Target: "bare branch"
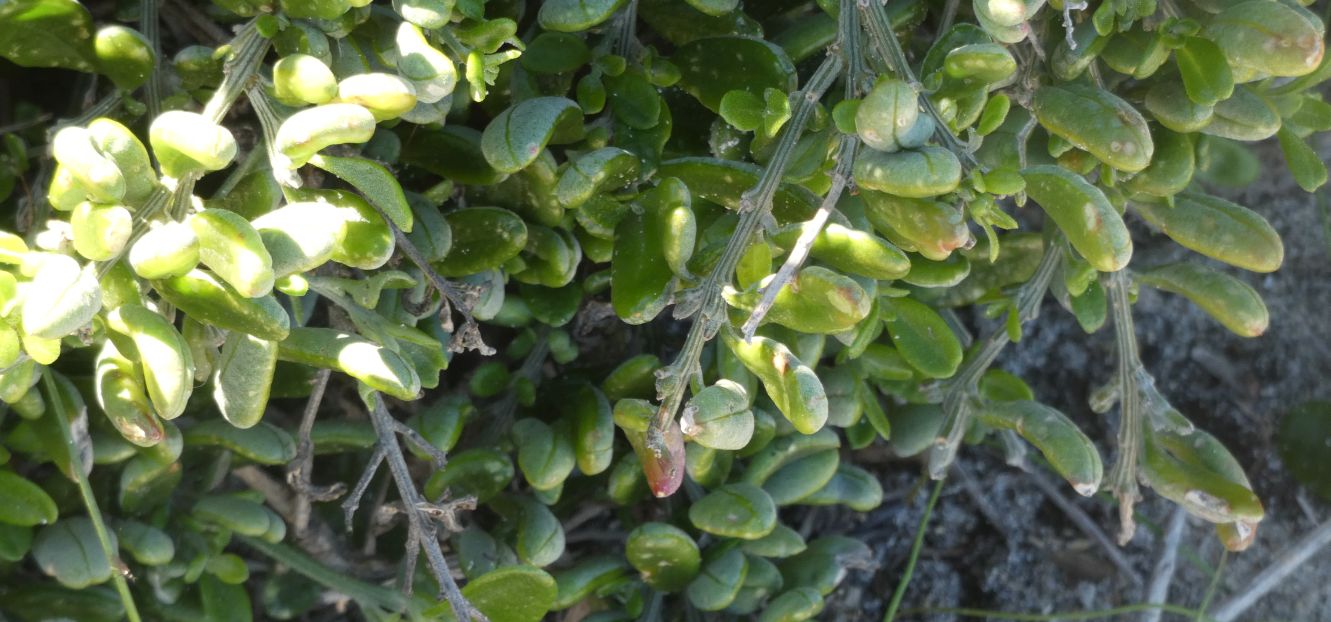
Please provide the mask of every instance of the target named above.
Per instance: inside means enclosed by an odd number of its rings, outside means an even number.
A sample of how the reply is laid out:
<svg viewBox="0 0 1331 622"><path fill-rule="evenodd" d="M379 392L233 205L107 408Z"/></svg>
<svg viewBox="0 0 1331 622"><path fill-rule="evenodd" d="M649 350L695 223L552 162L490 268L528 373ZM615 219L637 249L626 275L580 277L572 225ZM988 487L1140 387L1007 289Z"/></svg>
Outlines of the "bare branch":
<svg viewBox="0 0 1331 622"><path fill-rule="evenodd" d="M763 288L763 296L740 330L746 340L751 339L773 304L778 294L790 281L807 258L818 235L822 231L836 204L848 184L858 141L853 135L843 135L840 139L836 158L837 164L831 175L832 185L813 217L804 223L801 234L791 250L786 260L776 274Z"/></svg>
<svg viewBox="0 0 1331 622"><path fill-rule="evenodd" d="M388 411L381 396L377 392L370 395L370 413L387 463L406 511L409 532L407 541L416 540L425 553L428 564L440 588L441 596L449 602L459 622L468 622L474 618L484 620L484 616L465 599L452 576L440 546L435 523L419 508L426 503L416 488L395 435L394 419ZM407 557L415 557L416 549L407 551ZM411 584L408 576L405 585ZM412 532L417 534L413 539Z"/></svg>
<svg viewBox="0 0 1331 622"><path fill-rule="evenodd" d="M1177 505L1170 517L1165 533L1164 542L1162 543L1160 556L1154 568L1147 592L1146 603L1166 603L1168 596L1169 588L1175 573L1178 547L1186 526L1186 511ZM1143 614L1141 622L1159 622L1162 613L1161 609L1152 609Z"/></svg>
<svg viewBox="0 0 1331 622"><path fill-rule="evenodd" d="M449 282L436 272L425 257L387 215L375 205L376 209L392 229L397 245L413 264L417 266L433 288L437 290L444 298L445 304L441 312L441 321L449 328L452 320L448 316L450 305L463 315L464 323L454 334L448 350L456 352L475 350L485 356L490 356L496 353L495 349L485 344L479 332L479 327L471 314L471 310L479 298L482 289L476 286Z"/></svg>
<svg viewBox="0 0 1331 622"><path fill-rule="evenodd" d="M288 484L295 488L296 494L293 511L295 532L298 537L304 533L309 523L311 507L311 501L332 501L346 492L346 486L340 482L329 486L313 486L310 478L313 462L314 447L311 438L312 427L328 383L331 372L326 369L320 370L317 374L304 410L298 432L297 457L289 464L286 475Z"/></svg>
<svg viewBox="0 0 1331 622"><path fill-rule="evenodd" d="M359 480L350 493L341 505L343 511L346 530L351 531L353 518L365 493L377 472L378 468L385 458L387 451L381 438L380 442L376 445L375 450Z"/></svg>
<svg viewBox="0 0 1331 622"><path fill-rule="evenodd" d="M1063 496L1059 487L1054 484L1039 471L1032 470L1027 472L1030 479L1050 501L1067 515L1074 525L1095 542L1119 571L1135 585L1142 585L1141 577L1123 555L1121 551L1103 530L1078 506Z"/></svg>
<svg viewBox="0 0 1331 622"><path fill-rule="evenodd" d="M413 446L428 454L430 456L432 464L436 470L443 469L447 463L447 457L444 452L432 444L422 436L415 430L394 418L393 422L394 430L405 438Z"/></svg>

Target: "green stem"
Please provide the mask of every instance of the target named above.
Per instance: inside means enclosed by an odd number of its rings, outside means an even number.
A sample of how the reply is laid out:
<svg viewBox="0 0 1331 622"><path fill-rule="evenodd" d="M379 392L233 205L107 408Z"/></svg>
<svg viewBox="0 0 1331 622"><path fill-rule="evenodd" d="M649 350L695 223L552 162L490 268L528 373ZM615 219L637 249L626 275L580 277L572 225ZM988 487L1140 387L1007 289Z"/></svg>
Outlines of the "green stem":
<svg viewBox="0 0 1331 622"><path fill-rule="evenodd" d="M1018 622L1054 622L1078 620L1089 620L1150 611L1159 611L1184 616L1197 615L1199 621L1212 621L1201 613L1185 607L1167 604L1143 603L1099 610L1042 614L1034 614L996 611L968 608L931 608L910 610L904 613L914 616L933 615L954 615L963 617L997 619Z"/></svg>
<svg viewBox="0 0 1331 622"><path fill-rule="evenodd" d="M941 479L954 459L968 424L971 411L971 403L977 394L979 380L1011 340L1005 325L991 331L979 346L971 350L959 372L945 384L942 398L943 422L934 445L929 451L928 466L932 478ZM1049 241L1040 263L1031 279L1020 287L1015 297L1014 304L1019 322L1023 325L1037 318L1041 301L1047 291L1061 259L1062 235Z"/></svg>
<svg viewBox="0 0 1331 622"><path fill-rule="evenodd" d="M843 135L840 139L836 157L836 165L831 175L831 187L812 219L804 223L801 233L785 261L774 277L763 287L763 296L741 328L741 332L746 340L752 338L758 327L773 305L778 294L794 276L796 271L802 266L819 234L823 229L850 179L853 160L859 142L854 135Z"/></svg>
<svg viewBox="0 0 1331 622"><path fill-rule="evenodd" d="M232 105L249 85L268 50L270 41L259 34L255 22L251 21L240 32L232 42L233 54L224 67L224 78L205 107L202 114L216 123L220 123Z"/></svg>
<svg viewBox="0 0 1331 622"><path fill-rule="evenodd" d="M945 146L967 165L986 171L953 133L929 97L923 91L917 78L909 64L899 40L896 35L883 3L870 1L857 3L859 10L862 14L862 21L870 37L871 46L897 74L919 92L919 103L935 122L935 134Z"/></svg>
<svg viewBox="0 0 1331 622"><path fill-rule="evenodd" d="M269 40L259 35L253 21L244 27L233 42L237 52L225 65L226 77L205 107L204 114L215 122L220 122L247 84L253 79L268 48ZM146 231L145 224L165 208L173 218L178 220L184 217L190 205L195 184L202 175L198 173L190 173L177 180L175 188L168 190L159 186L134 216L133 232L129 241L117 255L99 265L99 278L104 277ZM146 0L144 5L151 4L153 0Z"/></svg>
<svg viewBox="0 0 1331 622"><path fill-rule="evenodd" d="M936 483L921 517L910 552L905 570L894 592L888 608L883 618L884 622L894 622L899 608L906 591L912 579L914 570L923 547L925 533L934 508L938 500L945 480L940 477Z"/></svg>
<svg viewBox="0 0 1331 622"><path fill-rule="evenodd" d="M131 236L120 252L110 259L99 264L98 269L99 280L103 278L129 250L148 230L143 226L173 201L173 193L159 186L153 192L142 207L134 213Z"/></svg>
<svg viewBox="0 0 1331 622"><path fill-rule="evenodd" d="M291 161L276 149L276 135L285 118L263 88L257 85L252 85L246 91L247 97L258 118L263 136L264 149L269 161L269 168L280 185L288 201L293 201L290 189L301 187L301 180L298 174L290 168Z"/></svg>
<svg viewBox="0 0 1331 622"><path fill-rule="evenodd" d="M1222 576L1226 566L1229 555L1229 549L1223 549L1222 554L1209 582L1205 593L1201 602L1198 606L1194 622L1202 622L1217 591Z"/></svg>
<svg viewBox="0 0 1331 622"><path fill-rule="evenodd" d="M149 120L155 119L161 113L161 51L158 6L159 0L140 0L140 31L149 42L154 58L154 67L148 79L144 85L144 95L147 114Z"/></svg>
<svg viewBox="0 0 1331 622"><path fill-rule="evenodd" d="M419 614L416 603L410 598L400 592L354 579L327 567L300 551L282 544L269 542L263 539L240 535L234 535L243 543L280 564L331 590L344 595L356 601L363 607L367 605L395 612L409 611L414 614Z"/></svg>
<svg viewBox="0 0 1331 622"><path fill-rule="evenodd" d="M1128 277L1121 271L1109 276L1109 292L1114 321L1117 352L1120 413L1118 436L1118 456L1108 476L1108 486L1118 500L1121 527L1119 541L1125 543L1132 538L1135 528L1133 509L1140 496L1137 481L1137 464L1142 442L1142 419L1141 396L1138 385L1138 373L1142 370L1131 312Z"/></svg>
<svg viewBox="0 0 1331 622"><path fill-rule="evenodd" d="M252 171L257 164L262 151L255 149L251 149L235 168L231 171L221 185L214 192L212 196L213 201L223 199L229 195L241 181L246 176Z"/></svg>
<svg viewBox="0 0 1331 622"><path fill-rule="evenodd" d="M63 441L69 454L70 468L80 491L84 504L100 545L105 556L112 567L112 580L130 622L140 622L141 619L124 575L118 569L120 565L117 552L111 541L109 533L81 460L81 452L71 430L67 412L67 406L63 401L49 367L42 367L42 379L48 394Z"/></svg>
<svg viewBox="0 0 1331 622"><path fill-rule="evenodd" d="M108 94L99 100L93 105L75 117L61 121L54 125L48 134L53 136L55 131L67 126L83 126L95 119L109 114L119 108L125 96L125 92L117 90Z"/></svg>
<svg viewBox="0 0 1331 622"><path fill-rule="evenodd" d="M683 400L689 377L697 371L703 347L726 321L725 306L721 293L723 286L731 282L737 265L757 229L770 214L772 202L798 140L812 115L817 103L841 73L845 61L834 51L830 51L803 89L795 93L796 105L794 114L784 129L773 155L756 184L742 195L739 208L740 220L720 259L694 293L699 304L692 310L676 308L676 318L686 317L694 310L697 314L681 351L664 376L658 379L658 394L664 396L654 424L659 431L667 428Z"/></svg>

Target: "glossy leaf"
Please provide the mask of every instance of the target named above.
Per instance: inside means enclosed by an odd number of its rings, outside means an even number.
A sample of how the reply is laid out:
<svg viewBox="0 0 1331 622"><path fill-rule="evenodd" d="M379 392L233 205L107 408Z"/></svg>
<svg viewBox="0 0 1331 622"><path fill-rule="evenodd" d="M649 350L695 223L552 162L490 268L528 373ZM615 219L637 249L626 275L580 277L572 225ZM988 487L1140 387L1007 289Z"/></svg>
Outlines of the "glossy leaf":
<svg viewBox="0 0 1331 622"><path fill-rule="evenodd" d="M734 483L720 487L692 504L689 509L689 517L692 524L699 529L719 536L749 540L757 539L767 535L776 527L776 507L771 497L760 487L747 483Z"/></svg>

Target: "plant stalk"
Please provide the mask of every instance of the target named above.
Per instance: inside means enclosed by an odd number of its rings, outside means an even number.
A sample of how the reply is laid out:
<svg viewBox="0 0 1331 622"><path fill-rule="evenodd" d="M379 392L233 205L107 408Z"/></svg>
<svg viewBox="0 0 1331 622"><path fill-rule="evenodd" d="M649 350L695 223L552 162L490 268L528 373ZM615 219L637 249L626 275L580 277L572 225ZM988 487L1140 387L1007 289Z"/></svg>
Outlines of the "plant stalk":
<svg viewBox="0 0 1331 622"><path fill-rule="evenodd" d="M1120 418L1117 443L1119 454L1108 476L1108 486L1119 502L1120 527L1119 544L1127 544L1135 532L1133 509L1140 496L1137 480L1137 463L1142 447L1142 405L1137 379L1141 367L1130 304L1128 278L1122 270L1108 277L1110 300L1113 314L1118 362L1117 379L1119 387Z"/></svg>
<svg viewBox="0 0 1331 622"><path fill-rule="evenodd" d="M938 478L919 522L909 555L907 565L897 586L894 591L888 608L883 618L884 622L893 622L896 618L898 610L913 576L914 570L923 547L925 533L934 508L939 498L945 479Z"/></svg>
<svg viewBox="0 0 1331 622"><path fill-rule="evenodd" d="M934 444L928 452L928 467L931 477L941 480L954 459L968 425L973 403L977 396L979 380L1011 340L1005 326L995 328L966 358L960 371L946 383L943 391L942 406L944 420ZM1032 277L1018 289L1014 302L1014 309L1022 326L1038 317L1040 304L1052 280L1061 259L1062 236L1058 235L1048 242L1040 263Z"/></svg>
<svg viewBox="0 0 1331 622"><path fill-rule="evenodd" d="M111 542L109 532L95 497L81 458L81 451L72 433L67 413L67 405L63 402L50 368L42 366L42 379L52 405L53 413L59 427L62 439L69 453L70 468L80 491L81 496L104 556L112 566L112 581L130 622L140 622L141 618L124 575L119 569L122 564L119 560L118 552ZM84 427L86 423L86 412L82 417Z"/></svg>
<svg viewBox="0 0 1331 622"><path fill-rule="evenodd" d="M698 364L704 344L713 337L726 320L724 302L721 296L722 287L731 281L739 261L758 228L770 215L773 199L797 142L810 118L817 103L841 73L844 62L839 54L830 52L803 89L795 93L796 105L794 114L784 129L773 156L756 185L742 195L739 208L740 220L720 259L701 284L692 293L698 306L683 311L686 318L691 310L697 313L681 352L669 367L658 372L657 391L662 403L653 424L659 430L666 430L682 402L688 378L698 371ZM676 317L681 319L681 309L677 307Z"/></svg>

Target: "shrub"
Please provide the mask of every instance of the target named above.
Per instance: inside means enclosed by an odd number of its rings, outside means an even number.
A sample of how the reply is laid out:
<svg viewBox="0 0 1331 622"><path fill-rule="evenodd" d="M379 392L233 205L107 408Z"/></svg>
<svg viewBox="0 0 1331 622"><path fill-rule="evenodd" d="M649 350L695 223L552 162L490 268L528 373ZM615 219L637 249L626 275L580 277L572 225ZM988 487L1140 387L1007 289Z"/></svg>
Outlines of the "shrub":
<svg viewBox="0 0 1331 622"><path fill-rule="evenodd" d="M163 32L156 2L124 3L97 18L75 0L9 0L0 6L0 52L22 79L62 75L82 103L70 119L48 92L15 109L0 178L14 233L0 233L0 396L12 413L0 420L0 609L20 619L293 619L323 606L321 591L341 592L368 618L531 620L581 604L596 621L690 617L686 610L796 621L815 616L867 543L831 533L807 540L788 523L802 505L873 510L884 496L876 475L854 463L856 451L880 443L900 457L920 456L933 479L943 479L962 445L987 444L1019 460L1027 443L1078 493L1116 498L1126 542L1141 484L1212 523L1228 549L1249 545L1264 511L1236 459L1162 396L1138 358L1130 304L1141 285L1185 296L1237 335L1258 337L1269 322L1261 297L1229 268L1268 273L1282 264L1282 241L1260 213L1206 193L1212 185L1250 182L1256 164L1242 144L1276 137L1295 180L1311 192L1328 176L1306 138L1331 127L1322 21L1297 2L1106 0L1090 7L1041 0L875 1L523 0L227 0L161 7L174 27ZM1024 381L992 366L1050 295L1090 333L1113 323L1118 375L1090 399L1097 413L1119 406L1115 459L1106 474L1098 447L1069 416L1039 402ZM1132 240L1151 229L1211 260L1156 266L1134 261ZM998 321L969 327L959 320L973 307Z"/></svg>

